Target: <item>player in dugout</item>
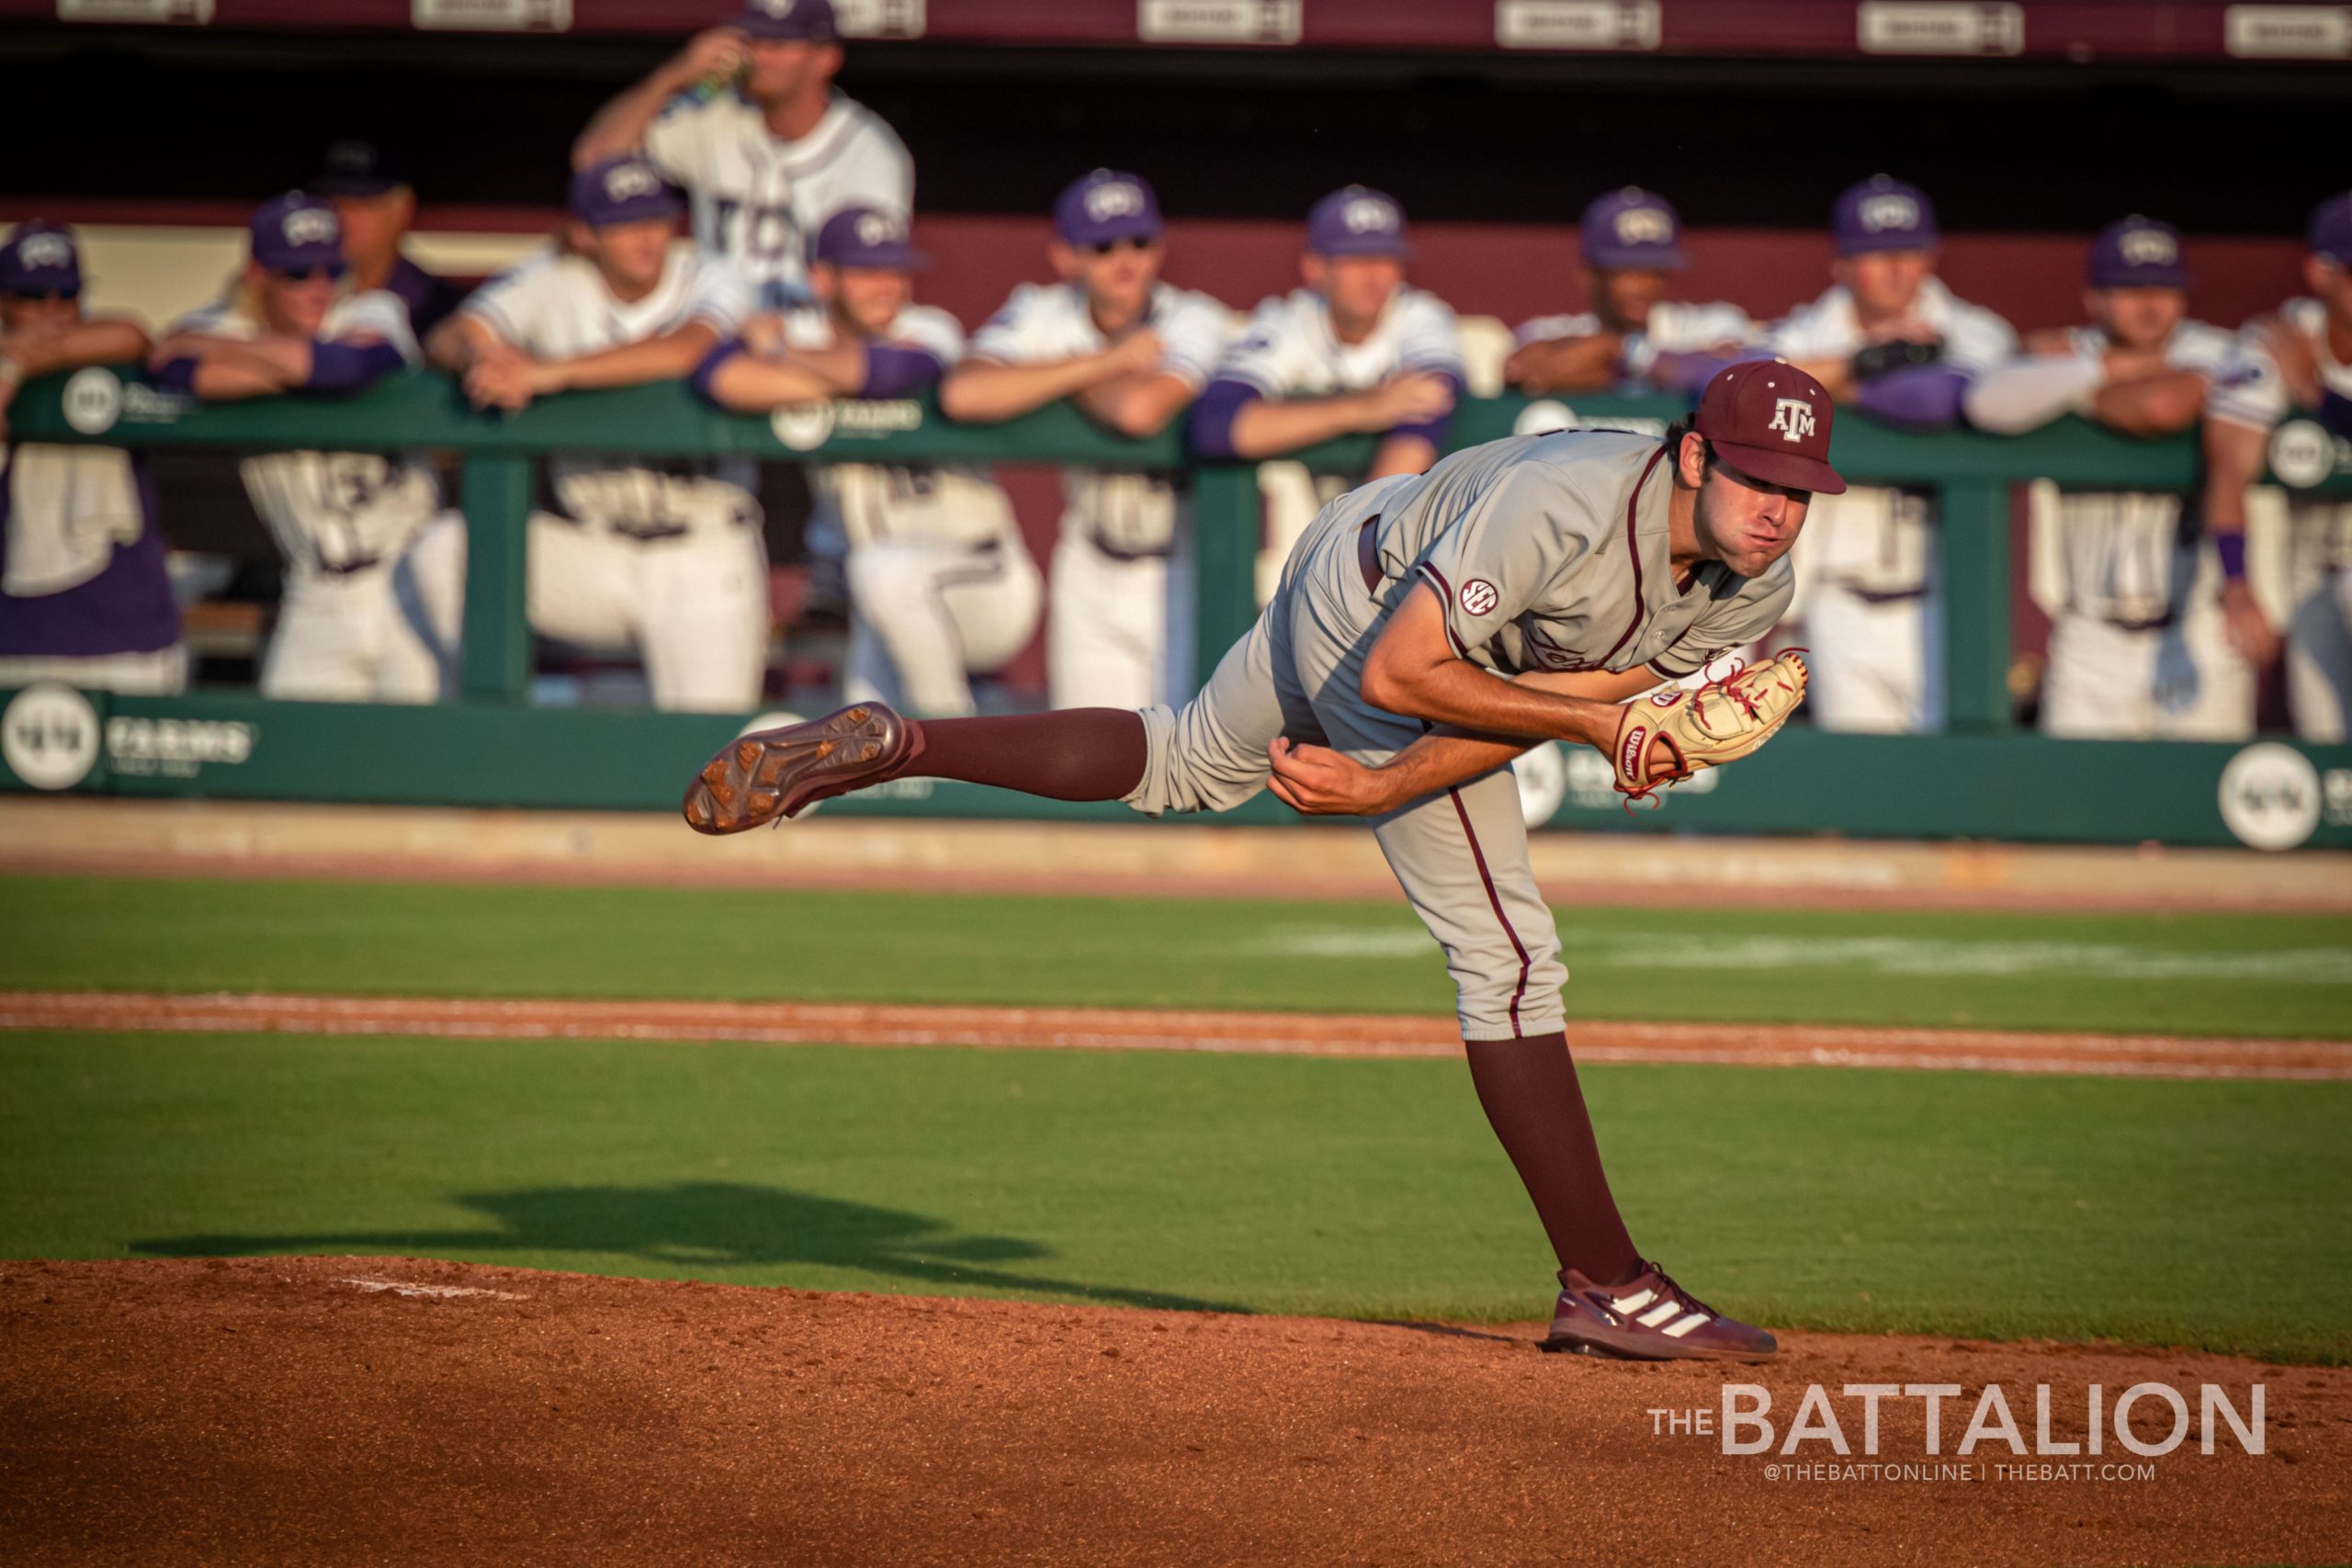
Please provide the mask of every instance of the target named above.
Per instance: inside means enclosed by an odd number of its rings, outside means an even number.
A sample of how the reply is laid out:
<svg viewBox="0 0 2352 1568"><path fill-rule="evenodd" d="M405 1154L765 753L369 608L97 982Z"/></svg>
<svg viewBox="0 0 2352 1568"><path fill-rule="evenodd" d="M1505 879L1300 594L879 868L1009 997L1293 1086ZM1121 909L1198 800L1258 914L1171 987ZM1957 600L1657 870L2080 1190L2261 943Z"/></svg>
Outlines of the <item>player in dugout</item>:
<svg viewBox="0 0 2352 1568"><path fill-rule="evenodd" d="M842 687L847 701L878 700L925 716L953 716L975 712L972 676L1002 669L1029 643L1039 617L1043 583L1005 492L983 471L967 468L831 463L817 468L810 478L817 506L809 537L842 540L851 611L850 643ZM907 398L940 379L964 355L965 336L953 315L913 301L913 274L926 265L896 214L852 207L826 220L816 236L808 269L815 302L785 314L753 317L740 336L715 349L691 378L699 391L720 407L759 412L848 398Z"/></svg>

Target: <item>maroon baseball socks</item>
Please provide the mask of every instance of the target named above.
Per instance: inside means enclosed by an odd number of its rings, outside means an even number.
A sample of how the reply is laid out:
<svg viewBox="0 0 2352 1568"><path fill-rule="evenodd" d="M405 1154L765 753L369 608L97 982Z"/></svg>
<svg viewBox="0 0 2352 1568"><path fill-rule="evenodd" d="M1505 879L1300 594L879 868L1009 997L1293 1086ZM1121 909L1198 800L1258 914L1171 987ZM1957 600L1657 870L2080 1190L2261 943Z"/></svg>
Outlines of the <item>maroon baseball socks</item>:
<svg viewBox="0 0 2352 1568"><path fill-rule="evenodd" d="M1557 1032L1536 1036L1465 1042L1468 1062L1481 1105L1522 1179L1560 1262L1599 1284L1619 1283L1634 1278L1644 1267L1613 1201L1565 1034Z"/></svg>
<svg viewBox="0 0 2352 1568"><path fill-rule="evenodd" d="M1148 759L1147 737L1141 715L1126 709L1077 708L1032 715L907 721L913 743L909 760L892 775L935 777L993 786L1068 802L1117 800L1133 792L1143 779Z"/></svg>

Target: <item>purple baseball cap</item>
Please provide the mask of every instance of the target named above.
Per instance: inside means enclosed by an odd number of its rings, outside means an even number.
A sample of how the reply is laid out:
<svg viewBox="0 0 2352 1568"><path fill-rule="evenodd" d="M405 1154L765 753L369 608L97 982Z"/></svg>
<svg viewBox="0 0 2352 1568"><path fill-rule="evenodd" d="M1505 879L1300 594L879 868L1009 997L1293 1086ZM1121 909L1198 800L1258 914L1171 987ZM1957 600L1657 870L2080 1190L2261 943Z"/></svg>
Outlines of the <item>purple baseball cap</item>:
<svg viewBox="0 0 2352 1568"><path fill-rule="evenodd" d="M831 42L840 37L834 8L830 0L747 0L737 26L752 38L767 40Z"/></svg>
<svg viewBox="0 0 2352 1568"><path fill-rule="evenodd" d="M2097 288L2139 287L2184 288L2188 285L2178 231L2172 225L2134 214L2109 225L2098 233L2091 251L2087 272L2088 285Z"/></svg>
<svg viewBox="0 0 2352 1568"><path fill-rule="evenodd" d="M1941 243L1935 211L1928 197L1916 186L1881 174L1850 187L1838 197L1834 209L1833 228L1838 254L1847 255L1889 251L1931 250Z"/></svg>
<svg viewBox="0 0 2352 1568"><path fill-rule="evenodd" d="M906 222L893 214L869 207L853 206L835 212L820 226L810 250L810 261L852 268L896 271L917 270L928 265L928 258L910 247Z"/></svg>
<svg viewBox="0 0 2352 1568"><path fill-rule="evenodd" d="M1596 197L1585 209L1579 229L1583 261L1598 269L1677 270L1686 264L1679 243L1680 228L1677 210L1664 198L1634 186Z"/></svg>
<svg viewBox="0 0 2352 1568"><path fill-rule="evenodd" d="M684 201L662 174L639 156L625 155L602 161L572 175L568 207L574 217L593 229L644 220L673 219L684 209Z"/></svg>
<svg viewBox="0 0 2352 1568"><path fill-rule="evenodd" d="M329 202L304 191L295 189L269 200L257 210L249 225L252 259L265 269L280 274L305 274L322 270L338 277L346 268L340 221Z"/></svg>
<svg viewBox="0 0 2352 1568"><path fill-rule="evenodd" d="M1408 257L1412 253L1406 236L1406 220L1399 203L1386 194L1361 185L1350 185L1325 197L1315 204L1307 219L1307 251L1325 257L1359 256Z"/></svg>
<svg viewBox="0 0 2352 1568"><path fill-rule="evenodd" d="M70 229L35 219L17 226L0 244L0 292L12 295L79 294L83 287L77 240Z"/></svg>
<svg viewBox="0 0 2352 1568"><path fill-rule="evenodd" d="M1080 247L1107 244L1121 240L1154 241L1163 234L1163 223L1156 195L1148 181L1135 174L1098 168L1065 187L1055 202L1053 215L1056 234L1064 243Z"/></svg>
<svg viewBox="0 0 2352 1568"><path fill-rule="evenodd" d="M2323 200L2313 210L2309 222L2308 240L2310 251L2352 268L2352 190Z"/></svg>

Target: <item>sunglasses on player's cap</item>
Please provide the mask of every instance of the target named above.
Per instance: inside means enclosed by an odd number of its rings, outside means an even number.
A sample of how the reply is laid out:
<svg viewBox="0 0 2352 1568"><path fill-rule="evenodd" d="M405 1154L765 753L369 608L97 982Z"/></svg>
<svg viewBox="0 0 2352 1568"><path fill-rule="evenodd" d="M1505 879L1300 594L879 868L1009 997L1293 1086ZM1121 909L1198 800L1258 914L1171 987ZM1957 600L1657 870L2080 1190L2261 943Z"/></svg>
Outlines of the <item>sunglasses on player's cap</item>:
<svg viewBox="0 0 2352 1568"><path fill-rule="evenodd" d="M1741 473L1774 485L1817 493L1842 494L1847 484L1827 461L1833 414L1832 398L1814 377L1783 360L1742 362L1719 372L1703 389L1693 428L1709 441L1722 459Z"/></svg>

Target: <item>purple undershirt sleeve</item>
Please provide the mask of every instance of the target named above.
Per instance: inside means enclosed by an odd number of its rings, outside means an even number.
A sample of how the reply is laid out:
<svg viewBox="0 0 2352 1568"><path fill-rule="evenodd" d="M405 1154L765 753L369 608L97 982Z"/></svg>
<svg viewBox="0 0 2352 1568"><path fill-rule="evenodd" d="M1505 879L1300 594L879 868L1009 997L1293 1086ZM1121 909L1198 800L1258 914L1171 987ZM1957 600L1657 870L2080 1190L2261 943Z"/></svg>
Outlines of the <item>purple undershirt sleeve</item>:
<svg viewBox="0 0 2352 1568"><path fill-rule="evenodd" d="M1966 373L1941 365L1899 368L1863 383L1857 406L1875 419L1916 429L1950 429L1960 423L1963 398L1971 380Z"/></svg>
<svg viewBox="0 0 2352 1568"><path fill-rule="evenodd" d="M922 349L872 343L865 350L865 372L859 396L868 399L903 398L938 380L944 373L944 367L937 356Z"/></svg>
<svg viewBox="0 0 2352 1568"><path fill-rule="evenodd" d="M1194 406L1191 426L1193 446L1201 456L1215 459L1235 460L1238 456L1233 446L1233 427L1238 414L1248 403L1261 400L1263 395L1253 384L1237 379L1219 378L1209 382Z"/></svg>
<svg viewBox="0 0 2352 1568"><path fill-rule="evenodd" d="M1385 436L1409 436L1426 440L1435 448L1442 450L1452 416L1450 412L1430 420L1396 426L1385 433ZM1443 372L1443 378L1451 388L1457 407L1464 390L1464 384L1460 377Z"/></svg>
<svg viewBox="0 0 2352 1568"><path fill-rule="evenodd" d="M717 401L712 387L713 378L719 368L732 358L748 351L748 346L741 337L736 336L723 340L707 352L687 378L689 388L700 398L712 403Z"/></svg>
<svg viewBox="0 0 2352 1568"><path fill-rule="evenodd" d="M312 366L302 389L314 392L346 392L359 389L402 367L405 362L398 348L388 342L359 345L324 340L312 344Z"/></svg>

